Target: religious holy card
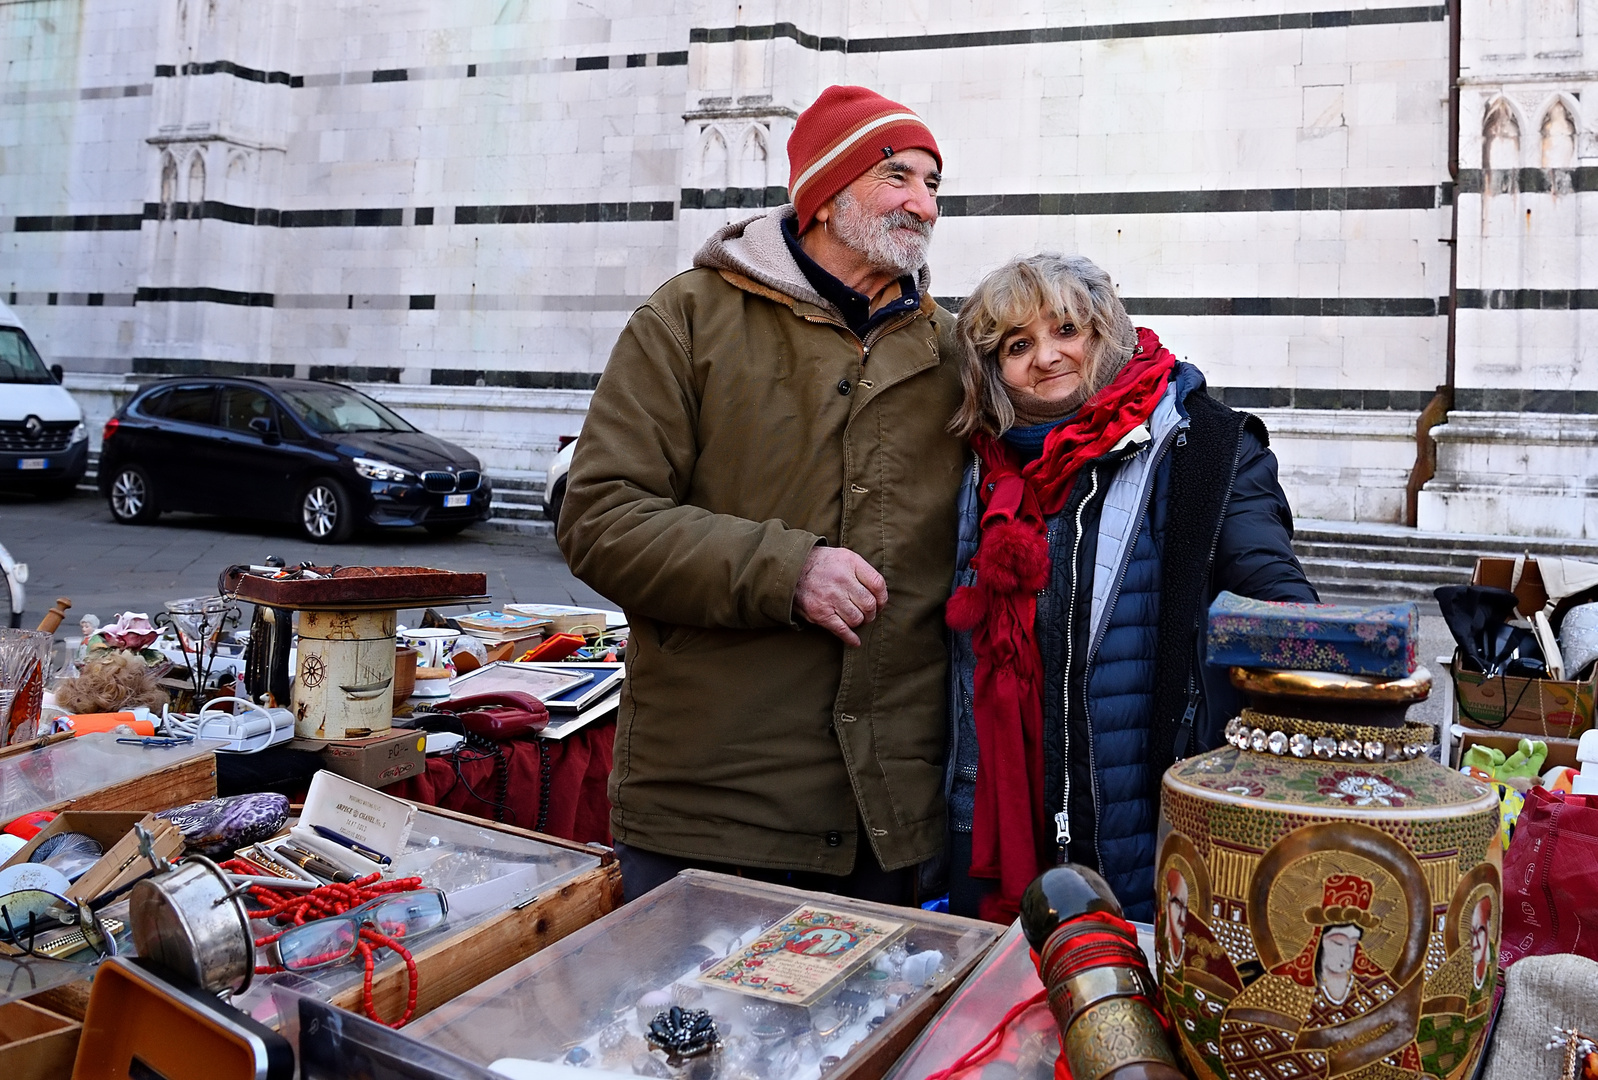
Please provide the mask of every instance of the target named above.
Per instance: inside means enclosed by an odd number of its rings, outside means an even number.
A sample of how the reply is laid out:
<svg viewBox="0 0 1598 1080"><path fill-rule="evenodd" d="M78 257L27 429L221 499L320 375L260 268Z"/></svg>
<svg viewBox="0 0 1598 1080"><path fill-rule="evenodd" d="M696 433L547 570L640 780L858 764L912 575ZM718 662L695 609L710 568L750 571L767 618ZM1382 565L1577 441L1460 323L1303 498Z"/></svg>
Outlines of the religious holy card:
<svg viewBox="0 0 1598 1080"><path fill-rule="evenodd" d="M903 931L905 923L807 905L801 905L746 946L735 951L699 977L701 982L716 988L794 1005L807 1005L863 966Z"/></svg>

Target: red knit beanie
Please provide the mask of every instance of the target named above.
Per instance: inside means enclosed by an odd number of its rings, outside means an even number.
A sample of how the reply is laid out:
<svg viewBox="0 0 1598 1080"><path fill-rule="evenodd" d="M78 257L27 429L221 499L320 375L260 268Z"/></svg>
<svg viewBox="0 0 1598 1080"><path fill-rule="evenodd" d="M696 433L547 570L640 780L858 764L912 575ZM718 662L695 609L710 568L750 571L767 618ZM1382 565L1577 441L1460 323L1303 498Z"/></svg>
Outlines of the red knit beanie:
<svg viewBox="0 0 1598 1080"><path fill-rule="evenodd" d="M789 195L798 213L798 232L802 234L810 225L819 208L869 169L872 164L905 149L921 149L931 154L942 169L941 155L931 133L918 116L904 106L861 86L832 86L823 91L816 101L799 115L787 145L790 167Z"/></svg>

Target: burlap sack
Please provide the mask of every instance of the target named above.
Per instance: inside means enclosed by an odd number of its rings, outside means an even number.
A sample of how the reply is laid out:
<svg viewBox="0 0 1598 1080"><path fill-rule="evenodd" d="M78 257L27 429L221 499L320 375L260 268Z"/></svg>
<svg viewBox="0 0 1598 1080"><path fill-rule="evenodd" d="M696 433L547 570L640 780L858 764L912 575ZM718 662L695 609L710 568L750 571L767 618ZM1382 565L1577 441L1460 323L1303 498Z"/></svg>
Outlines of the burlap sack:
<svg viewBox="0 0 1598 1080"><path fill-rule="evenodd" d="M1522 959L1506 970L1504 999L1483 1080L1551 1080L1559 1076L1564 1062L1564 1048L1544 1049L1557 1029L1577 1028L1590 1035L1598 1033L1598 962L1567 953Z"/></svg>

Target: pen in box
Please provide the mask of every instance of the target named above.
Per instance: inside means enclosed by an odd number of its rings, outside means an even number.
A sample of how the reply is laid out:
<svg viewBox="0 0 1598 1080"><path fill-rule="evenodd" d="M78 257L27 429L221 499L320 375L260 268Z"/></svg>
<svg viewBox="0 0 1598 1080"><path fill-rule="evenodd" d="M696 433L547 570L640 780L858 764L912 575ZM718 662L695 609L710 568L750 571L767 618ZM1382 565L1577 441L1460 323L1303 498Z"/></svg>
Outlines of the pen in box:
<svg viewBox="0 0 1598 1080"><path fill-rule="evenodd" d="M392 858L379 852L328 827L314 824L309 827L323 838L348 849L354 853L386 867L392 863Z"/></svg>

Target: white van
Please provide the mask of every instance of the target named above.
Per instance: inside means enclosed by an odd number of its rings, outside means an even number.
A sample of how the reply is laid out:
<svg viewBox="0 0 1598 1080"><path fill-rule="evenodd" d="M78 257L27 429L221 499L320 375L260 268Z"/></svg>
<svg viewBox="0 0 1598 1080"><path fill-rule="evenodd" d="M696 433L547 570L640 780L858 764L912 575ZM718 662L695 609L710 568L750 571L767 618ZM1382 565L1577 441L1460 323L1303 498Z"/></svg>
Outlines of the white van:
<svg viewBox="0 0 1598 1080"><path fill-rule="evenodd" d="M60 384L60 367L47 368L12 310L0 301L0 490L31 492L44 497L65 497L73 491L86 469L88 453L87 430L80 406Z"/></svg>

